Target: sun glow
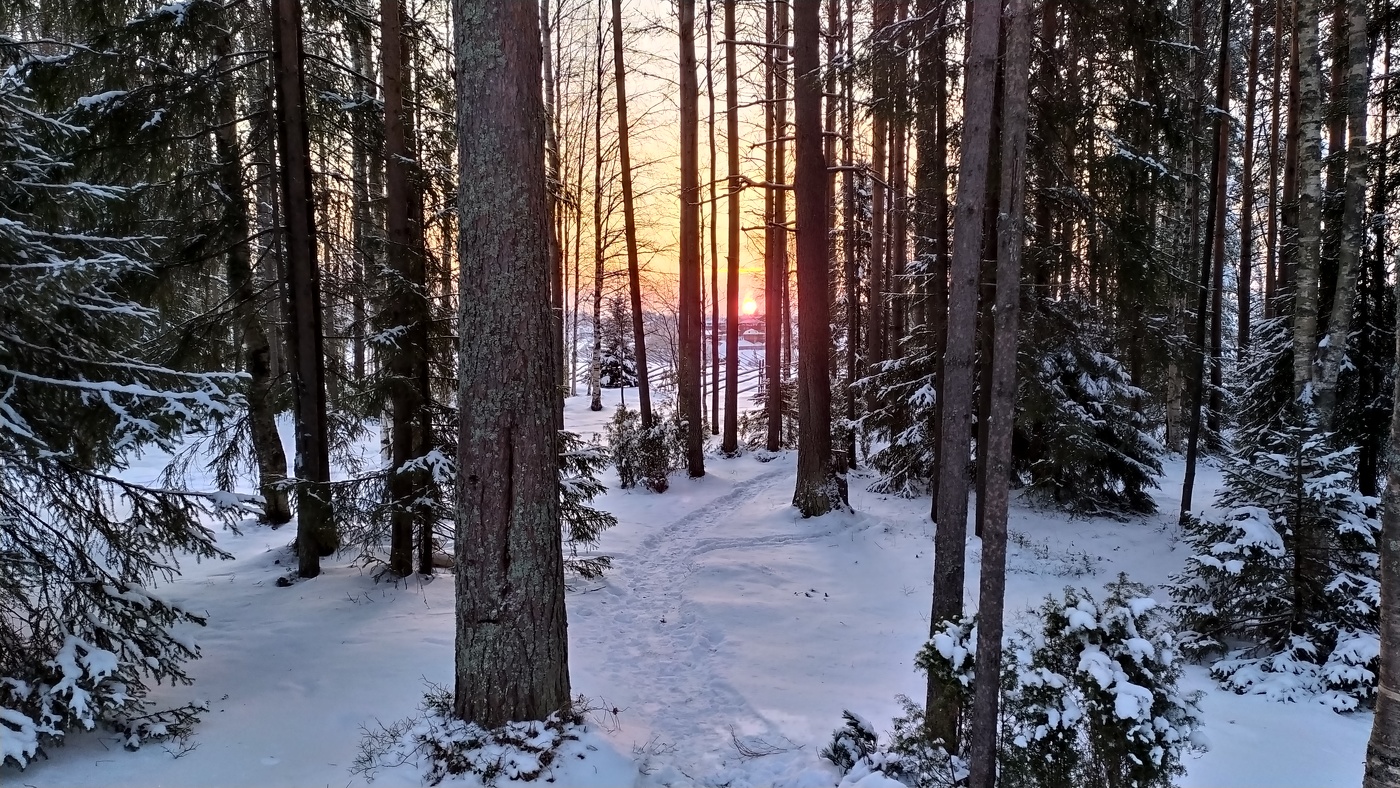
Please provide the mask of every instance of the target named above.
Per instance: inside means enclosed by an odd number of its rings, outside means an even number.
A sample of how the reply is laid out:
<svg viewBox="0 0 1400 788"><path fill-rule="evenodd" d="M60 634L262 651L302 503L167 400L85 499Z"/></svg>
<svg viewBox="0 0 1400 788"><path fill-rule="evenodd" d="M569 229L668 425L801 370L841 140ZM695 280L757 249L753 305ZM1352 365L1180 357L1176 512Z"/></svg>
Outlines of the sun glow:
<svg viewBox="0 0 1400 788"><path fill-rule="evenodd" d="M742 305L741 310L744 315L752 315L756 313L758 306L755 300L751 298L747 298Z"/></svg>

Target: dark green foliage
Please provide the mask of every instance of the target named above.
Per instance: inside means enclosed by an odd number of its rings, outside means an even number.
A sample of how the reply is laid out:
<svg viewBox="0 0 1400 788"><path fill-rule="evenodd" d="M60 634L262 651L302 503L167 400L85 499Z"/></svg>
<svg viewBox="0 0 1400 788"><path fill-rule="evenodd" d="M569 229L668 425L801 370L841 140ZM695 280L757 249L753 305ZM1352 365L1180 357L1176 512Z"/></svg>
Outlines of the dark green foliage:
<svg viewBox="0 0 1400 788"><path fill-rule="evenodd" d="M1037 614L1044 631L1014 635L1003 675L1003 719L999 757L1001 785L1011 788L1168 788L1183 771L1182 757L1197 746L1192 739L1200 724L1197 697L1179 692L1180 662L1169 619L1148 595L1150 589L1121 577L1107 586L1101 603L1086 591L1066 588L1062 598L1048 597Z"/></svg>
<svg viewBox="0 0 1400 788"><path fill-rule="evenodd" d="M900 358L883 362L878 371L859 381L858 389L867 394L866 400L878 403L860 419L859 430L867 444L873 444L877 447L867 451L868 462L881 475L871 486L871 491L909 497L927 493L930 488L936 452L933 429L937 411L936 361L923 332L917 332L909 345L909 350Z"/></svg>
<svg viewBox="0 0 1400 788"><path fill-rule="evenodd" d="M185 662L198 656L197 646L172 631L181 624L204 624L204 617L156 597L147 586L175 577L181 556L222 557L208 523L216 513L234 519L257 513L251 497L180 490L178 477L157 488L117 478L140 450L169 451L202 425L216 425L238 407L235 375L183 372L170 361L167 318L154 304L168 280L158 261L168 239L147 237L128 220L140 210L142 190L102 182L82 155L93 134L77 124L80 115L98 125L98 101L65 109L36 102L32 87L63 67L62 59L34 60L23 47L0 40L0 97L0 718L1 762L23 766L70 731L105 725L122 732L126 746L137 746L143 738L187 734L196 708L153 711L145 698L152 682L189 683Z"/></svg>
<svg viewBox="0 0 1400 788"><path fill-rule="evenodd" d="M560 515L564 531L565 568L585 578L599 578L611 565L610 556L579 556L580 548L595 548L603 531L616 525L618 521L612 514L590 506L593 499L605 492L606 488L597 478L611 460L608 450L596 443L585 443L575 432L562 431L560 443Z"/></svg>
<svg viewBox="0 0 1400 788"><path fill-rule="evenodd" d="M766 405L768 393L765 389L759 389L752 398L754 409L743 412L740 416L738 426L739 437L743 445L751 450L765 448L767 439L767 414ZM782 414L783 418L780 449L796 449L798 436L797 429L798 424L796 379L782 380L781 389L783 400Z"/></svg>
<svg viewBox="0 0 1400 788"><path fill-rule="evenodd" d="M1309 425L1288 424L1261 436L1253 455L1231 460L1225 467L1226 484L1215 500L1221 515L1191 517L1187 523L1186 540L1194 555L1176 579L1173 594L1184 631L1183 646L1193 656L1215 659L1211 672L1229 688L1281 700L1318 699L1340 712L1369 704L1375 693L1379 592L1376 574L1377 500L1357 493L1352 472L1356 449L1332 449L1334 438Z"/></svg>
<svg viewBox="0 0 1400 788"><path fill-rule="evenodd" d="M639 413L620 405L608 427L608 443L618 471L621 488L630 490L639 483L649 490L660 493L669 488L669 474L677 468L683 453L684 434L673 416L662 410L655 411L656 423L650 428L642 428Z"/></svg>
<svg viewBox="0 0 1400 788"><path fill-rule="evenodd" d="M1073 513L1089 516L1155 512L1155 503L1149 492L1162 472L1159 456L1164 451L1138 407L1147 394L1133 386L1123 366L1110 354L1093 309L1076 300L1053 302L1041 300L1028 316L1020 373L1020 397L1014 438L1013 465L1033 494Z"/></svg>
<svg viewBox="0 0 1400 788"><path fill-rule="evenodd" d="M614 295L607 300L602 329L602 353L600 365L600 387L608 389L637 386L636 354L631 342L632 326L628 304L621 295Z"/></svg>

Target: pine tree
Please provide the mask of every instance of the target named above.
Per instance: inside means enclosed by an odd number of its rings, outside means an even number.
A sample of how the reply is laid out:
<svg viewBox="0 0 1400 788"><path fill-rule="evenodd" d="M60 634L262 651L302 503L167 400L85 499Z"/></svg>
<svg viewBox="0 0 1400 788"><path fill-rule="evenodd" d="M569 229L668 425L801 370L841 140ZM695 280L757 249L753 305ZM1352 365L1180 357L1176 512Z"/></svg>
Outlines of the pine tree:
<svg viewBox="0 0 1400 788"><path fill-rule="evenodd" d="M612 389L638 386L637 359L629 339L633 324L627 304L619 294L607 299L607 307L601 331L600 387Z"/></svg>

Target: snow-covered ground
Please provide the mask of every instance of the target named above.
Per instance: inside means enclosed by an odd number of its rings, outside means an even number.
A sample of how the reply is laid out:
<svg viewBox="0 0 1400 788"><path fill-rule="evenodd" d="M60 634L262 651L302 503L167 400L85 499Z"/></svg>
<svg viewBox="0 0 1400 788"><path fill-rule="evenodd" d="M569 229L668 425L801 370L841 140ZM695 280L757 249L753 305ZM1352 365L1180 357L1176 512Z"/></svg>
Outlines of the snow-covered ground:
<svg viewBox="0 0 1400 788"><path fill-rule="evenodd" d="M928 628L932 559L927 499L900 499L866 492L870 477L851 478L853 513L803 521L789 505L795 472L794 453L768 460L710 458L704 479L677 477L665 495L613 489L599 502L621 521L602 540L615 565L602 581L572 581L568 601L573 690L618 713L582 743L588 757L561 768L555 784L610 786L833 786L839 775L817 755L847 707L882 726L898 711L897 694L921 697L924 685L912 662ZM377 581L345 560L332 560L322 577L281 589L273 583L288 571L292 531L249 527L242 535L222 534L220 542L236 559L185 566L185 576L163 593L209 615L209 626L197 634L205 657L192 665L195 686L158 689L160 700L209 699L211 708L191 740L124 752L115 737L99 732L77 736L26 771L0 770L4 786L335 786L364 784L348 770L359 748L362 729L413 715L427 682L451 685L453 652L452 578L447 574L398 586ZM1370 714L1338 715L1319 705L1283 704L1220 692L1199 667L1187 670L1188 687L1207 691L1202 706L1210 751L1189 760L1186 786L1352 786L1360 782ZM1170 461L1158 498L1163 514L1133 521L1079 520L1013 502L1007 610L1023 611L1067 584L1097 589L1121 571L1146 584L1163 584L1185 559L1173 522L1183 466ZM591 413L583 396L569 399L566 420L572 430L601 433L619 394L607 391L603 412ZM404 768L379 771L375 784L418 785L419 774ZM1220 475L1208 467L1198 481L1199 501L1209 501ZM980 547L969 537L969 587L974 589Z"/></svg>

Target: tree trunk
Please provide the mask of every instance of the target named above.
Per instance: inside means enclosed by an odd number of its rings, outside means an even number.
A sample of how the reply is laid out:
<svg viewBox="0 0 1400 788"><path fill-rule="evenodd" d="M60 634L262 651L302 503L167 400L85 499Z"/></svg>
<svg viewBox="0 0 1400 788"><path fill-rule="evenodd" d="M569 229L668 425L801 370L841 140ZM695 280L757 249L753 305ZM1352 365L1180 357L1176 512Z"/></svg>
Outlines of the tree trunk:
<svg viewBox="0 0 1400 788"><path fill-rule="evenodd" d="M311 579L320 573L320 558L331 555L339 546L330 496L330 477L320 283L317 255L309 139L306 109L300 3L295 0L277 0L272 20L275 70L278 145L281 156L281 184L289 305L288 342L294 392L298 524L297 544L299 576Z"/></svg>
<svg viewBox="0 0 1400 788"><path fill-rule="evenodd" d="M962 618L969 482L967 470L970 453L974 340L976 327L978 274L980 267L986 186L991 144L990 130L994 106L1001 4L996 0L973 0L968 23L968 54L964 88L964 113L951 264L947 345L940 391L944 403L939 450L941 458L937 497L933 604L930 620L931 633L943 623ZM930 738L942 741L951 753L958 751L959 690L930 675L926 710Z"/></svg>
<svg viewBox="0 0 1400 788"><path fill-rule="evenodd" d="M765 333L764 366L765 414L767 428L766 449L774 453L781 448L782 423L781 326L783 275L781 230L778 226L776 209L779 190L770 188L764 192L764 313ZM776 138L783 133L778 124L778 108L776 100L777 66L777 33L774 2L766 2L765 6L766 38L769 45L764 51L765 81L765 143L764 148L765 182L775 183L777 152Z"/></svg>
<svg viewBox="0 0 1400 788"><path fill-rule="evenodd" d="M1210 211L1206 219L1205 236L1211 243L1205 244L1198 292L1195 349L1199 356L1195 365L1185 468L1179 520L1184 523L1191 510L1200 445L1201 417L1206 398L1206 374L1207 356L1213 356L1213 350L1205 345L1209 294L1215 283L1212 274L1222 261L1225 246L1227 198L1227 181L1229 158L1229 59L1230 0L1221 0L1221 42L1216 99L1216 139L1209 196Z"/></svg>
<svg viewBox="0 0 1400 788"><path fill-rule="evenodd" d="M726 311L724 417L721 450L730 456L737 452L738 394L740 295L741 192L742 186L739 168L740 139L739 135L738 72L736 34L736 0L724 0L725 78L726 110L726 146L728 177L727 224Z"/></svg>
<svg viewBox="0 0 1400 788"><path fill-rule="evenodd" d="M1277 305L1280 259L1279 232L1279 186L1282 94L1284 87L1282 80L1283 66L1283 4L1285 0L1274 0L1275 6L1272 52L1273 58L1270 105L1269 159L1265 273L1263 305L1263 315L1266 320L1274 318L1277 314Z"/></svg>
<svg viewBox="0 0 1400 788"><path fill-rule="evenodd" d="M1380 596L1380 649L1376 706L1367 752L1363 788L1397 788L1400 784L1400 376L1396 376L1390 432L1389 468L1381 518L1381 533L1378 539ZM1396 354L1400 357L1400 333L1396 334ZM1400 281L1396 293L1400 297Z"/></svg>
<svg viewBox="0 0 1400 788"><path fill-rule="evenodd" d="M847 466L852 469L857 467L856 401L854 383L860 374L861 316L859 293L859 265L856 251L858 230L856 214L856 174L854 170L854 138L855 118L854 80L850 69L844 69L842 76L843 127L842 132L843 198L844 296L846 308L846 374L844 404L847 424L845 450ZM847 0L847 21L845 25L845 44L847 53L854 52L854 0Z"/></svg>
<svg viewBox="0 0 1400 788"><path fill-rule="evenodd" d="M702 380L701 351L703 340L703 311L701 296L703 274L700 253L698 158L698 89L694 40L695 0L679 0L680 95L680 234L679 240L680 316L680 372L677 383L677 395L681 417L687 422L686 447L688 475L694 478L704 476L704 427L701 416Z"/></svg>
<svg viewBox="0 0 1400 788"><path fill-rule="evenodd" d="M459 172L460 355L456 565L456 716L490 729L511 721L542 720L570 703L559 498L559 430L563 427L555 401L559 369L552 352L553 322L550 305L547 190L545 180L545 117L540 85L541 53L538 4L485 0L454 0Z"/></svg>
<svg viewBox="0 0 1400 788"><path fill-rule="evenodd" d="M551 11L551 0L540 0L541 38L543 65L544 102L547 113L546 139L548 203L550 212L549 237L551 296L555 324L556 360L563 374L567 375L568 359L565 349L565 304L563 248L561 240L564 226L563 175L559 152L559 113L555 58L553 53L554 23ZM559 386L559 408L563 408L564 388ZM622 137L626 138L625 123L620 125ZM444 273L450 278L450 268L445 266ZM639 347L639 358L644 357L644 350ZM639 363L639 381L644 379ZM623 163L627 162L624 143ZM624 179L629 175L624 164ZM445 285L444 292L451 290ZM645 385L638 382L644 391Z"/></svg>
<svg viewBox="0 0 1400 788"><path fill-rule="evenodd" d="M383 77L385 167L387 192L388 270L392 272L387 289L387 329L399 332L399 338L388 359L391 430L391 452L388 487L391 504L389 571L403 577L413 572L414 536L429 513L420 505L426 486L421 470L415 469L424 450L419 432L426 402L418 384L418 370L426 361L426 310L424 268L415 239L411 209L414 199L410 170L417 152L409 150L405 90L411 79L407 62L401 0L383 0L381 7L381 33L380 42Z"/></svg>
<svg viewBox="0 0 1400 788"><path fill-rule="evenodd" d="M258 308L251 258L250 225L236 120L236 91L231 81L225 81L218 86L219 122L215 132L217 153L220 163L220 185L226 200L226 216L228 223L228 252L226 258L226 271L231 301L245 347L244 370L249 375L248 408L251 441L258 472L259 492L264 500L262 521L277 526L292 519L286 487L287 460L277 428L271 364L271 349ZM230 48L227 34L217 39L217 54L221 61L229 58Z"/></svg>
<svg viewBox="0 0 1400 788"><path fill-rule="evenodd" d="M706 0L706 73L708 108L709 197L708 203L711 217L709 232L710 247L711 293L710 351L711 371L711 433L717 435L721 433L719 327L720 301L717 227L718 223L716 109L713 74L714 67L713 48L713 0ZM733 322L733 314L730 310L728 322Z"/></svg>
<svg viewBox="0 0 1400 788"><path fill-rule="evenodd" d="M1347 0L1349 34L1347 87L1349 136L1346 151L1345 193L1343 205L1335 289L1326 339L1320 350L1316 395L1320 421L1326 430L1335 427L1337 384L1351 328L1356 286L1361 265L1365 238L1364 214L1368 159L1367 136L1367 107L1370 77L1371 52L1368 37L1368 10L1364 0Z"/></svg>
<svg viewBox="0 0 1400 788"><path fill-rule="evenodd" d="M891 88L890 77L893 43L889 40L888 27L893 24L896 8L894 0L872 0L871 61L871 170L871 223L869 255L867 341L866 360L872 374L878 370L878 365L888 358L887 337L887 294L885 282L887 178L886 174L889 106ZM872 392L871 408L877 399Z"/></svg>
<svg viewBox="0 0 1400 788"><path fill-rule="evenodd" d="M805 517L819 516L846 506L845 476L832 463L831 419L829 290L828 179L823 140L820 6L816 1L794 5L793 59L795 82L795 166L797 267L799 308L798 401L799 435L797 475L793 503Z"/></svg>
<svg viewBox="0 0 1400 788"><path fill-rule="evenodd" d="M1255 188L1254 183L1256 106L1258 75L1258 55L1261 26L1260 9L1256 0L1251 5L1251 29L1247 57L1243 150L1243 170L1241 187L1240 254L1237 279L1237 307L1238 311L1237 358L1243 363L1251 337L1251 296L1254 249L1254 214Z"/></svg>
<svg viewBox="0 0 1400 788"><path fill-rule="evenodd" d="M772 196L772 212L767 225L765 271L765 320L766 332L765 365L768 369L767 400L767 450L776 451L782 447L783 406L782 390L786 381L788 360L783 352L788 332L788 286L786 208L786 190L774 187L770 192ZM771 100L773 115L773 128L766 143L772 150L772 171L770 182L782 187L786 179L787 91L788 36L787 5L781 0L775 0L770 7L772 14L769 68L773 89Z"/></svg>
<svg viewBox="0 0 1400 788"><path fill-rule="evenodd" d="M622 0L612 0L613 49L619 141L619 149L629 292L637 371L638 403L642 425L649 428L652 424L652 416L641 293L633 184L630 153L630 127L627 114L626 73L623 53Z"/></svg>
<svg viewBox="0 0 1400 788"><path fill-rule="evenodd" d="M603 23L603 1L599 0L596 10L595 88L594 135L594 182L592 207L593 219L594 265L592 311L592 335L589 382L591 399L590 411L597 412L602 410L601 391L602 309L603 283L605 272L602 193L603 187L602 169L603 165L602 141L603 87L604 74L603 59L604 40Z"/></svg>
<svg viewBox="0 0 1400 788"><path fill-rule="evenodd" d="M986 468L986 491L978 514L983 526L980 577L976 671L970 729L970 787L992 788L995 784L1005 587L1009 488L1016 395L1016 378L1025 185L1024 168L1028 107L1028 77L1032 31L1030 0L1014 0L1008 10L1003 78L1001 161L997 239L997 281L988 433L982 465Z"/></svg>
<svg viewBox="0 0 1400 788"><path fill-rule="evenodd" d="M1294 276L1293 371L1294 392L1301 402L1311 402L1314 367L1317 345L1319 257L1321 242L1321 138L1322 116L1318 0L1297 0L1295 25L1297 45L1299 100L1298 190L1296 267Z"/></svg>

